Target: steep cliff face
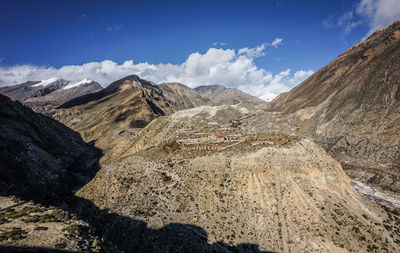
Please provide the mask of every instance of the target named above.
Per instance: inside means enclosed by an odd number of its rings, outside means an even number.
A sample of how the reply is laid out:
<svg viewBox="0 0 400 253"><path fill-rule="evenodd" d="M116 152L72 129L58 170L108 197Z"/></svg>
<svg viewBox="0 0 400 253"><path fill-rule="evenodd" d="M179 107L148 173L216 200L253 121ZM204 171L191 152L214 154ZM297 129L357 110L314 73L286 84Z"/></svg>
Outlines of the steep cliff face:
<svg viewBox="0 0 400 253"><path fill-rule="evenodd" d="M400 169L400 71L400 57L400 21L397 21L388 27L376 32L364 41L357 44L351 48L289 92L278 96L271 104L271 109L279 111L286 115L293 114L293 121L301 132L312 135L317 141L323 144L325 148L347 168L352 170L354 174L393 190L400 191L399 175Z"/></svg>
<svg viewBox="0 0 400 253"><path fill-rule="evenodd" d="M79 185L85 183L85 177L94 175L97 169L97 163L100 153L93 147L83 142L79 134L66 127L52 118L34 112L29 108L4 96L0 95L0 186L0 195L15 195L38 200L59 200L68 195Z"/></svg>

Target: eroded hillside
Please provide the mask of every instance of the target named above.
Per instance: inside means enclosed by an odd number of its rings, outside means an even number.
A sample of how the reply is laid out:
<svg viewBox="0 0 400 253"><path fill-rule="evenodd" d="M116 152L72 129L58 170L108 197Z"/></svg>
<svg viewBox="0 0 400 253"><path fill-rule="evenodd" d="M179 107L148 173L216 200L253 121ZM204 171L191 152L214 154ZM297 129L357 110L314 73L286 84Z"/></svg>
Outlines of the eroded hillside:
<svg viewBox="0 0 400 253"><path fill-rule="evenodd" d="M400 21L398 20L388 27L378 31L362 42L355 45L288 93L279 95L271 104L271 109L291 116L293 125L303 134L310 136L323 146L332 156L343 164L347 172L354 177L396 192L400 192L400 180L399 176L400 168L400 73L400 60L398 56L400 52Z"/></svg>
<svg viewBox="0 0 400 253"><path fill-rule="evenodd" d="M93 180L80 190L77 195L92 202L101 209L106 209L126 217L131 217L145 223L148 229L160 231L171 224L189 224L205 230L204 238L212 246L221 241L225 246L222 251L245 244L257 245L261 251L295 252L303 251L339 252L376 250L389 252L399 250L399 219L371 201L364 198L351 187L350 182L339 163L309 139L293 135L289 124L273 113L268 113L260 106L247 107L238 106L203 107L180 111L169 116L155 119L132 139L117 145L104 156L100 163L102 168ZM160 251L177 247L178 242L172 237L155 239L155 243L146 243L154 235L145 229L140 239L135 235L127 236L125 244L140 251ZM251 122L259 114L270 117L269 121L274 123L270 130L255 131L257 125ZM193 244L187 243L186 248L206 250L194 239ZM131 226L132 231L141 230L142 222ZM276 131L280 128L286 131ZM172 228L172 232L179 232Z"/></svg>

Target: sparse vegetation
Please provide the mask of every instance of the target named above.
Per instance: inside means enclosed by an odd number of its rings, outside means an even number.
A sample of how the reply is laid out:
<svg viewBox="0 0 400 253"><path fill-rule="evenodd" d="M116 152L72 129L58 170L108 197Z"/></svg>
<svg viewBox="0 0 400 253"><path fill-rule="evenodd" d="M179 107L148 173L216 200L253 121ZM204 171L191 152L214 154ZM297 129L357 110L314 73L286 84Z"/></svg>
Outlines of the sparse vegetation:
<svg viewBox="0 0 400 253"><path fill-rule="evenodd" d="M23 230L22 229L17 227L14 227L9 230L1 233L0 234L0 242L6 240L12 240L10 241L20 240L26 238L26 236L27 232Z"/></svg>

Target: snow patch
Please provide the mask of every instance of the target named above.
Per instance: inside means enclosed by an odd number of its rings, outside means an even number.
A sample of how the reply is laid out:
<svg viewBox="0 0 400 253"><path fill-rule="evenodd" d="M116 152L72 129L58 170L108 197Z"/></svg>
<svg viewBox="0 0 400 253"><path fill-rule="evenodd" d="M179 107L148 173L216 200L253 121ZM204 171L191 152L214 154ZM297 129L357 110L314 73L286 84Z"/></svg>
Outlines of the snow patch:
<svg viewBox="0 0 400 253"><path fill-rule="evenodd" d="M55 82L60 79L58 78L49 78L51 79L43 80L40 82L34 85L31 86L33 87L46 86Z"/></svg>
<svg viewBox="0 0 400 253"><path fill-rule="evenodd" d="M73 88L79 86L83 84L85 84L93 82L93 80L90 80L86 78L80 81L81 82L73 83L69 84L62 89L65 90Z"/></svg>

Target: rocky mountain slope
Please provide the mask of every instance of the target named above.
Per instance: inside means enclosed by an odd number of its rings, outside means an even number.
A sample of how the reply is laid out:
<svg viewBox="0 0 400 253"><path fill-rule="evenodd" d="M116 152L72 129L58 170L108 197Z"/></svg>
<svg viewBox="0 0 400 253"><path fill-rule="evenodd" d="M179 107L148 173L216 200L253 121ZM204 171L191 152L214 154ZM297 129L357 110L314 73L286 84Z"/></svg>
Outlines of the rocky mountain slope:
<svg viewBox="0 0 400 253"><path fill-rule="evenodd" d="M101 90L102 86L96 82L91 80L85 79L79 82L75 83L62 79L52 78L51 79L40 81L30 81L17 85L2 87L0 89L0 93L9 97L14 100L17 100L31 107L36 111L45 112L62 104L73 98L90 93Z"/></svg>
<svg viewBox="0 0 400 253"><path fill-rule="evenodd" d="M36 200L45 199L49 201L71 193L76 186L83 183L85 176L93 175L96 171L97 167L96 161L100 154L95 148L83 142L79 134L66 127L52 118L34 112L29 108L0 94L0 175L0 195L14 194Z"/></svg>
<svg viewBox="0 0 400 253"><path fill-rule="evenodd" d="M181 109L185 109L209 103L209 101L190 89L180 84L164 84L160 86L148 81L141 79L137 75L132 75L111 83L108 87L101 91L73 99L60 106L59 109L54 112L53 116L73 129L81 133L86 142L96 140L96 144L104 150L118 142L120 138L125 139L132 136L154 119L160 116L168 115Z"/></svg>
<svg viewBox="0 0 400 253"><path fill-rule="evenodd" d="M281 112L286 115L292 115L292 123L304 134L310 135L323 145L328 152L342 163L349 174L370 183L374 183L391 190L400 192L400 74L400 57L400 19L387 28L377 31L364 41L357 44L351 48L289 92L279 96L272 102L271 109Z"/></svg>
<svg viewBox="0 0 400 253"><path fill-rule="evenodd" d="M159 116L135 135L127 138L115 136L117 144L111 147L98 162L96 154L71 130L63 138L55 136L66 127L45 116L33 112L28 108L3 96L5 104L2 115L21 115L6 117L2 133L10 139L2 148L14 146L1 161L26 159L27 163L12 167L20 170L20 175L8 170L1 172L13 180L4 180L1 189L12 189L14 180L27 196L16 190L11 192L29 199L38 194L46 198L64 193L67 197L57 206L26 202L11 198L0 198L0 233L0 249L7 251L47 248L83 251L130 252L277 252L313 251L330 252L365 251L395 252L399 250L400 238L400 222L398 214L364 198L354 190L339 163L309 139L298 136L288 120L277 113L267 112L265 104L205 106L180 111L167 116ZM84 172L92 166L98 167L97 175L73 195L69 194L75 174L68 171ZM78 154L88 158L77 158L77 163L68 163ZM58 172L57 160L67 168ZM130 88L132 81L122 81ZM57 166L47 167L48 161ZM41 182L40 190L34 185ZM65 191L55 187L67 187ZM86 100L81 98L76 104ZM42 165L33 168L38 162ZM57 129L51 129L54 123Z"/></svg>
<svg viewBox="0 0 400 253"><path fill-rule="evenodd" d="M212 105L212 103L209 99L183 84L174 82L176 83L165 83L158 85L163 91L164 96L169 100L174 102L175 106L177 110L181 110L206 105Z"/></svg>
<svg viewBox="0 0 400 253"><path fill-rule="evenodd" d="M101 152L81 139L80 135L52 118L34 112L29 108L0 94L0 252L119 252L109 250L115 248L104 240L90 223L84 221L84 217L78 214L74 207L80 202L73 194L93 177L99 168L98 160L101 156Z"/></svg>
<svg viewBox="0 0 400 253"><path fill-rule="evenodd" d="M183 251L208 251L225 252L238 251L297 252L400 251L400 223L398 215L390 213L375 203L362 197L351 187L349 179L343 171L341 165L311 140L294 135L289 122L282 120L278 114L266 112L263 106L254 107L236 106L202 107L180 111L166 117L157 117L134 137L113 147L100 161L101 169L90 182L77 192L77 196L92 202L101 209L140 221L129 225L129 233L124 233L124 237L107 234L125 248L134 249L138 252ZM273 123L269 129L260 129L266 125L253 123L261 115ZM182 243L174 236L165 236L160 230L190 238L189 242ZM182 227L171 224L187 224Z"/></svg>
<svg viewBox="0 0 400 253"><path fill-rule="evenodd" d="M110 84L106 89L72 99L52 111L53 116L80 133L84 140L93 142L104 152L100 159L98 150L83 142L77 133L43 115L33 113L29 108L0 95L0 162L7 165L0 168L0 195L20 195L25 199L35 199L43 204L29 203L8 197L0 200L0 244L18 247L37 246L41 239L47 247L83 251L104 250L98 245L110 246L113 252L275 252L400 252L400 216L398 210L381 205L360 195L353 187L350 180L335 157L343 163L348 172L369 178L370 182L387 182L387 188L395 189L398 172L399 96L398 85L399 21L379 32L355 46L288 93L283 94L271 103L246 103L219 86L205 88L199 93L177 83L157 85L133 75ZM374 194L375 190L353 182L356 187ZM53 198L56 206L43 203ZM209 103L229 103L214 107ZM204 100L204 94L212 97Z"/></svg>
<svg viewBox="0 0 400 253"><path fill-rule="evenodd" d="M233 104L237 104L242 102L247 103L245 102L256 103L263 103L264 101L256 97L243 92L237 89L233 88L227 88L221 85L211 85L207 86L200 86L195 88L195 90L212 101L216 105Z"/></svg>

